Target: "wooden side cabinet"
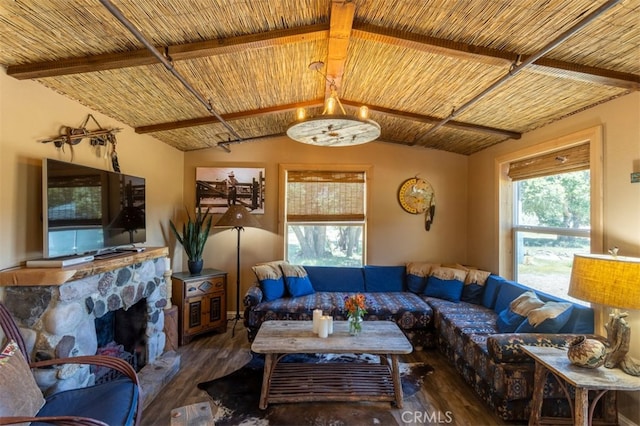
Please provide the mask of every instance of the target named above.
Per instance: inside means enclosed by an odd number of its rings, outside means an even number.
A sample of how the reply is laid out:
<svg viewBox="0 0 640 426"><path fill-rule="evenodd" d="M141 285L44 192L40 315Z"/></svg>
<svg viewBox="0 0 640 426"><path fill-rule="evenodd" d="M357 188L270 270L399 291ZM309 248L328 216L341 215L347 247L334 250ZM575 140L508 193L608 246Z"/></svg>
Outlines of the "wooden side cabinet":
<svg viewBox="0 0 640 426"><path fill-rule="evenodd" d="M226 306L226 293L227 273L214 269L204 269L199 275L192 275L188 272L177 273L172 275L172 301L178 306L179 328L179 339L181 345L188 344L193 336L213 330L223 332L227 329Z"/></svg>

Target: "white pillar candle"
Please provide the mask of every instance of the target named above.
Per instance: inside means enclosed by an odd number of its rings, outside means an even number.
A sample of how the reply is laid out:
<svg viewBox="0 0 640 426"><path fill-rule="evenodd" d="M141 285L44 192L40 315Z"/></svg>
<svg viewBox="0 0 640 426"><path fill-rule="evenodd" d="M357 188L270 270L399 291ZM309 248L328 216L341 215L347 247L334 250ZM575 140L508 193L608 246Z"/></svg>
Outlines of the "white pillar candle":
<svg viewBox="0 0 640 426"><path fill-rule="evenodd" d="M324 316L322 316L319 321L318 330L318 336L321 338L328 338L329 322L328 317Z"/></svg>
<svg viewBox="0 0 640 426"><path fill-rule="evenodd" d="M333 334L333 317L331 316L324 316L323 318L327 321L328 327L328 333L329 335Z"/></svg>
<svg viewBox="0 0 640 426"><path fill-rule="evenodd" d="M313 332L317 334L318 332L320 318L322 317L322 310L318 309L315 309L313 312Z"/></svg>

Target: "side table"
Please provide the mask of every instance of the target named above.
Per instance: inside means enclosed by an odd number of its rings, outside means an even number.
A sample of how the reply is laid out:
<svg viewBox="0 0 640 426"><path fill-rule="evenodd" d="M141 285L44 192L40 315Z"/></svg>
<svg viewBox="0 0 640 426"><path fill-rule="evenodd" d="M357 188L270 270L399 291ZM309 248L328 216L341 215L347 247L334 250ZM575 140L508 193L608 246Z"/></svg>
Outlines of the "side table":
<svg viewBox="0 0 640 426"><path fill-rule="evenodd" d="M522 350L534 359L535 364L533 397L529 425L539 425L547 422L541 416L544 387L548 373L555 375L573 409L572 418L574 425L592 426L594 406L604 396L605 409L603 415L604 424L610 424L617 425L618 419L617 407L615 405L615 391L640 391L640 377L631 376L618 369L609 369L602 367L595 369L590 369L572 365L567 356L567 350L563 348L528 346L521 346ZM573 401L566 384L570 384L575 387L575 401ZM595 395L590 405L589 401L589 391L594 391ZM552 423L557 424L560 419L555 419Z"/></svg>
<svg viewBox="0 0 640 426"><path fill-rule="evenodd" d="M227 329L226 308L226 291L227 273L216 269L204 269L199 275L192 275L187 272L176 273L172 275L172 298L178 308L179 318L179 329L180 345L185 345L196 335L216 329L224 333Z"/></svg>

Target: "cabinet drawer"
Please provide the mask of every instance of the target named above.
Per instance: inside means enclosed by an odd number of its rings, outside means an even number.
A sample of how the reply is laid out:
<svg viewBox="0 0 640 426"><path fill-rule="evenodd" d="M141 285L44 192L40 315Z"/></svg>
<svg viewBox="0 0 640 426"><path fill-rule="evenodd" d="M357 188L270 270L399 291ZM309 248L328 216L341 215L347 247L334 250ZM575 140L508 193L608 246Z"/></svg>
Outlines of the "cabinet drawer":
<svg viewBox="0 0 640 426"><path fill-rule="evenodd" d="M217 277L217 278L198 280L190 281L185 283L185 296L186 298L203 295L215 291L220 291L224 286L224 281L222 277Z"/></svg>

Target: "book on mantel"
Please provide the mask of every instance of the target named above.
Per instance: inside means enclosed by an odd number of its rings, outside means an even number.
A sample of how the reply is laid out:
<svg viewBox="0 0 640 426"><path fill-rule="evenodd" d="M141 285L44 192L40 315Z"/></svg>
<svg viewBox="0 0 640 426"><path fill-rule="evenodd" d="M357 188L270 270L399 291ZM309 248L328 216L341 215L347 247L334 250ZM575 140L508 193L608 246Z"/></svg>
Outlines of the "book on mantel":
<svg viewBox="0 0 640 426"><path fill-rule="evenodd" d="M80 256L63 257L55 258L44 259L28 260L25 265L29 268L50 268L65 267L93 261L95 256L91 255L82 255Z"/></svg>

